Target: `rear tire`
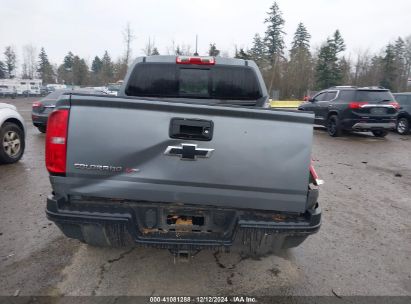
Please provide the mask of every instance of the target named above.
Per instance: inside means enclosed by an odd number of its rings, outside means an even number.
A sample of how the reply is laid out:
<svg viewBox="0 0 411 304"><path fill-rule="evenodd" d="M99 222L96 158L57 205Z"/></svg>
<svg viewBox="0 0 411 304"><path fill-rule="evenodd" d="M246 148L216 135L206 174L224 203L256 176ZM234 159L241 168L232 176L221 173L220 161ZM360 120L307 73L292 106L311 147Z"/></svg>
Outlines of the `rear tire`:
<svg viewBox="0 0 411 304"><path fill-rule="evenodd" d="M402 117L398 119L396 127L396 130L398 134L403 135L409 134L410 130L410 122L407 118L403 117Z"/></svg>
<svg viewBox="0 0 411 304"><path fill-rule="evenodd" d="M24 134L23 130L17 125L13 123L4 123L0 130L0 163L5 164L11 164L16 162L20 160L23 155L25 147L25 143Z"/></svg>
<svg viewBox="0 0 411 304"><path fill-rule="evenodd" d="M37 127L39 131L39 132L44 133L46 133L46 126L39 126Z"/></svg>
<svg viewBox="0 0 411 304"><path fill-rule="evenodd" d="M335 137L341 136L342 132L342 130L340 126L338 117L337 115L333 115L329 117L327 123L327 131L330 136Z"/></svg>
<svg viewBox="0 0 411 304"><path fill-rule="evenodd" d="M376 131L372 131L372 132L375 137L379 137L381 138L385 137L388 133L388 131L384 130L374 130Z"/></svg>

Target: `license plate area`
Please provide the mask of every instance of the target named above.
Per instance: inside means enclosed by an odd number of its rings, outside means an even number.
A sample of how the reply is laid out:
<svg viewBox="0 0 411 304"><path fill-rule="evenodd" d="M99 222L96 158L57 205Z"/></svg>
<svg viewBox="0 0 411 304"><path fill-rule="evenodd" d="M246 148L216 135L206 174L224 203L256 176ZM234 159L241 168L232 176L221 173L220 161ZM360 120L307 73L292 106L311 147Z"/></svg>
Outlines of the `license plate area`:
<svg viewBox="0 0 411 304"><path fill-rule="evenodd" d="M370 113L374 115L383 115L387 113L386 109L381 107L374 107L376 108L371 108Z"/></svg>
<svg viewBox="0 0 411 304"><path fill-rule="evenodd" d="M166 223L169 228L168 230L172 232L172 231L176 231L197 232L201 232L205 224L205 216L197 215L187 215L181 214L183 215L173 214L168 214L166 219Z"/></svg>
<svg viewBox="0 0 411 304"><path fill-rule="evenodd" d="M139 204L139 206L133 206L134 212L137 219L137 228L139 232L143 237L158 238L174 238L183 239L195 237L202 239L216 238L221 239L231 238L233 231L238 219L236 211L230 210L223 210L216 208L212 208L204 209L196 207L188 207L178 206L174 207L166 206L156 206L153 204L147 205Z"/></svg>

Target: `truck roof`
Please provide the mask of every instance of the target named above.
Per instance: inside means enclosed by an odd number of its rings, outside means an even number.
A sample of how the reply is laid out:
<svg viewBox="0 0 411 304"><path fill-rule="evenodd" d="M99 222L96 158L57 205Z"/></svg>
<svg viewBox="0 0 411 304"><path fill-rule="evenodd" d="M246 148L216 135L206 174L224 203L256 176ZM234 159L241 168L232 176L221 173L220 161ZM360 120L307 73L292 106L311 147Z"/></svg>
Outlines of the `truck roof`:
<svg viewBox="0 0 411 304"><path fill-rule="evenodd" d="M175 55L156 55L152 56L145 56L136 58L132 65L142 62L147 62L156 63L154 62L163 63L176 63L177 58L181 57L182 58L215 58L215 64L229 65L242 66L249 66L257 68L257 65L253 61L234 58L222 57L216 56L218 57L204 56L187 56L183 55L179 56Z"/></svg>

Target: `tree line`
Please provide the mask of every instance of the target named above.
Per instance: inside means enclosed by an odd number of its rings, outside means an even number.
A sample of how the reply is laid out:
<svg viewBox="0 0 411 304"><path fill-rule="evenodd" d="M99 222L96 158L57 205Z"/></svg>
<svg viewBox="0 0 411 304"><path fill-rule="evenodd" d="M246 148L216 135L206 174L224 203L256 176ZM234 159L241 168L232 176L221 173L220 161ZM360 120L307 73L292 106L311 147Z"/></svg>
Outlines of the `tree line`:
<svg viewBox="0 0 411 304"><path fill-rule="evenodd" d="M235 58L251 59L256 62L262 73L269 91L275 90L280 92L280 97L284 99L293 98L302 98L311 92L339 85L374 86L382 86L396 92L406 91L409 87L408 82L411 75L411 35L406 38L399 37L395 42L389 42L381 52L373 54L368 51L359 51L355 59L345 55L346 46L343 38L338 28L328 37L318 50L312 51L310 44L311 36L304 24L300 22L297 27L290 47L287 52L284 40L284 27L285 21L278 5L275 1L270 8L264 21L267 26L264 35L256 34L253 39L251 48L247 49L241 48L235 51Z"/></svg>
<svg viewBox="0 0 411 304"><path fill-rule="evenodd" d="M306 27L302 22L298 24L289 48L285 45L284 18L278 5L275 1L270 8L264 21L267 30L262 34L256 33L252 40L250 48L235 48L234 57L243 59L254 60L260 68L269 92L278 92L281 99L300 99L311 92L338 85L355 85L362 86L379 85L395 91L404 91L408 89L408 80L411 75L411 35L405 38L399 36L396 41L388 43L381 52L359 51L354 58L346 54L346 46L340 30L336 29L322 44L318 49L313 50L310 43L311 35ZM42 79L44 84L55 82L83 86L89 85L98 86L103 85L123 79L133 56L131 46L135 37L129 23L123 31L124 47L124 55L114 61L106 50L101 56L95 56L90 66L85 59L69 51L60 65L55 65L50 62L43 47L37 56L35 46L29 45L23 46L22 78L33 78L37 76ZM17 64L16 52L12 46L7 46L4 51L4 60L0 60L0 78L12 78L16 76ZM164 54L175 55L195 55L195 52L189 44L178 45L173 41ZM161 55L153 39L149 38L145 46L141 51L146 55ZM208 56L229 56L227 52L223 52L217 48L216 43L209 43Z"/></svg>

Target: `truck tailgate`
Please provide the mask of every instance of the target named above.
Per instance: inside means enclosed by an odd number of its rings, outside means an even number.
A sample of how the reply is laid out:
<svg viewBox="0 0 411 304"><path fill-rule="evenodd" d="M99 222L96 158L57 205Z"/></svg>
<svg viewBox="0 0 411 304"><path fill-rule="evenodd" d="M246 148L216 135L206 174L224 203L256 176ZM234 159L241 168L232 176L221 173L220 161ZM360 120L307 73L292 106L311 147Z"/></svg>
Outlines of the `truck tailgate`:
<svg viewBox="0 0 411 304"><path fill-rule="evenodd" d="M232 107L210 106L124 98L72 95L69 121L67 147L67 173L65 177L56 177L52 179L53 186L60 194L142 201L207 205L225 207L300 212L305 212L308 187L312 140L312 129L313 115L306 113ZM171 121L176 118L192 122L211 122L211 141L200 140L171 138Z"/></svg>

